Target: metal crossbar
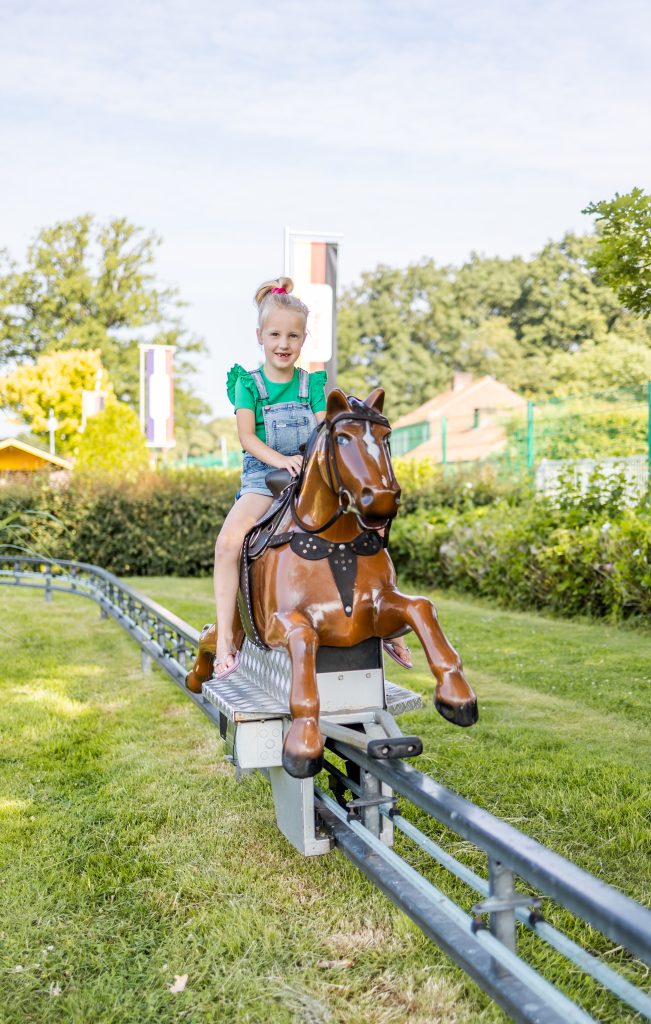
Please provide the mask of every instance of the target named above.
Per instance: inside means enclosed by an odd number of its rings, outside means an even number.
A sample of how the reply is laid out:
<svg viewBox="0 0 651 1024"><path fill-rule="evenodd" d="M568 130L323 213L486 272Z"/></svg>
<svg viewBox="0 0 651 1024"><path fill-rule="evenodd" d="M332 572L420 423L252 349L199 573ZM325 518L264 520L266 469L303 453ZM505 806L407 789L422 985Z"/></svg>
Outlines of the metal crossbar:
<svg viewBox="0 0 651 1024"><path fill-rule="evenodd" d="M518 830L401 762L369 759L363 751L332 739L333 750L348 763L357 765L365 782L358 783L331 762L327 766L334 787L355 794L368 813L360 819L321 790L314 789L322 823L334 837L338 848L402 909L516 1021L541 1024L582 1024L593 1019L517 956L515 949L515 921L521 922L646 1019L651 1020L651 1000L648 995L548 923L534 908L538 900L515 891L516 875L624 947L645 963L651 964L651 912ZM215 725L220 725L217 708L185 688L186 659L196 653L200 633L153 600L145 597L107 571L91 564L0 553L0 585L41 589L50 601L54 592L70 593L96 600L102 616L111 616L140 644L144 666L155 660ZM390 819L395 827L483 897L473 919L378 838L380 816ZM417 828L380 794L382 783L433 818L482 850L488 855L489 877L485 880L450 855ZM490 931L483 926L483 912L490 918Z"/></svg>

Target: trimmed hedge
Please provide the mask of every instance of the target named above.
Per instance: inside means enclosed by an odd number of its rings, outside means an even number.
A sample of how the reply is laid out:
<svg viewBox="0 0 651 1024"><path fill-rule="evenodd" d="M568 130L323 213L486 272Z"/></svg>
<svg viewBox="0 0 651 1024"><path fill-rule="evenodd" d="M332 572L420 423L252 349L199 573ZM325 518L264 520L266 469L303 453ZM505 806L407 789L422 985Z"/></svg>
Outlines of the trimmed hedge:
<svg viewBox="0 0 651 1024"><path fill-rule="evenodd" d="M391 530L391 553L398 571L427 587L440 587L488 597L505 607L547 609L565 615L587 614L614 619L651 616L651 511L647 503L630 509L618 482L597 480L587 494L577 495L567 483L562 496L553 501L534 496L524 487L511 488L491 477L444 476L438 471L412 469L411 479L399 474L405 488L404 508ZM78 478L62 489L37 481L0 487L0 520L19 512L1 540L17 543L35 553L99 564L119 575L204 576L212 571L215 538L232 504L240 477L237 471L191 469L144 474L136 484L89 481Z"/></svg>
<svg viewBox="0 0 651 1024"><path fill-rule="evenodd" d="M239 471L193 470L143 474L135 484L91 481L73 477L69 486L55 489L41 482L10 486L0 490L0 520L17 510L37 512L29 517L30 539L21 543L36 553L98 564L118 575L204 575L212 572L215 538L232 504L239 482Z"/></svg>
<svg viewBox="0 0 651 1024"><path fill-rule="evenodd" d="M433 514L421 510L398 519L391 532L391 552L397 568L411 579L430 587L452 588L467 593L492 598L502 606L523 609L544 609L568 616L585 614L617 620L629 617L651 617L651 515L648 508L625 509L611 519L606 513L581 521L581 517L540 498L515 506L501 500L491 506L462 512L440 510Z"/></svg>

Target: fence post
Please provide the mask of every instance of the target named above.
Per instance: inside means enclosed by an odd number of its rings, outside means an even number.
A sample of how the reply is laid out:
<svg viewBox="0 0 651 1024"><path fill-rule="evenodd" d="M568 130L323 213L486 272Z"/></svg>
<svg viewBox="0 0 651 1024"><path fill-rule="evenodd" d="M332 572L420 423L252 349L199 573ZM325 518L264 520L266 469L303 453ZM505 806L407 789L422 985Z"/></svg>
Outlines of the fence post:
<svg viewBox="0 0 651 1024"><path fill-rule="evenodd" d="M534 467L535 452L534 441L534 402L530 399L527 403L527 430L526 449L527 469L529 473L533 473Z"/></svg>
<svg viewBox="0 0 651 1024"><path fill-rule="evenodd" d="M441 444L442 464L444 467L447 463L447 419L445 415L442 415L441 420Z"/></svg>

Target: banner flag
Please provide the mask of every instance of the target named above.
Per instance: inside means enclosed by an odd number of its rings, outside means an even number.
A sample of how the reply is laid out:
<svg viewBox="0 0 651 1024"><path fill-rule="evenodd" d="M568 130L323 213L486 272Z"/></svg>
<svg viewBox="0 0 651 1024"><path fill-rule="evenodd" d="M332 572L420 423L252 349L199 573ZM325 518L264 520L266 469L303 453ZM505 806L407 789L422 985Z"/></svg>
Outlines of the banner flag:
<svg viewBox="0 0 651 1024"><path fill-rule="evenodd" d="M140 421L146 440L147 446L151 448L167 449L175 446L174 431L174 381L173 366L174 346L140 344Z"/></svg>
<svg viewBox="0 0 651 1024"><path fill-rule="evenodd" d="M338 259L340 235L301 231L285 228L285 274L294 280L294 294L307 304L310 313L307 325L307 338L301 353L300 365L311 371L324 368L328 374L328 390L336 386L337 367L336 312Z"/></svg>
<svg viewBox="0 0 651 1024"><path fill-rule="evenodd" d="M84 432L88 419L104 410L106 406L107 392L98 389L92 390L83 389L81 394L82 396L82 414L80 431Z"/></svg>

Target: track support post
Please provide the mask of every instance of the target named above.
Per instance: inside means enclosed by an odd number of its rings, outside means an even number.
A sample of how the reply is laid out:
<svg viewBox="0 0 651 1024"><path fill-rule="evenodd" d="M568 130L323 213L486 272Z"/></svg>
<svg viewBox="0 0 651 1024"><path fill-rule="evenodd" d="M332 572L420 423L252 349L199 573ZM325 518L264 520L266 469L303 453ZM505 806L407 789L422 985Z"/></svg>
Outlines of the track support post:
<svg viewBox="0 0 651 1024"><path fill-rule="evenodd" d="M391 788L375 775L361 767L360 772L361 800L361 819L364 826L375 836L381 840L388 846L393 846L394 831L393 822L381 814L381 807L390 804L393 793ZM364 731L368 739L386 739L386 731L378 722L364 724ZM363 807L363 801L370 801L367 805Z"/></svg>
<svg viewBox="0 0 651 1024"><path fill-rule="evenodd" d="M488 864L489 898L507 904L513 900L515 896L513 872L500 862L489 857ZM509 905L501 909L496 909L490 912L490 932L510 950L515 953L516 945L515 909ZM504 969L496 962L495 969L498 974Z"/></svg>

